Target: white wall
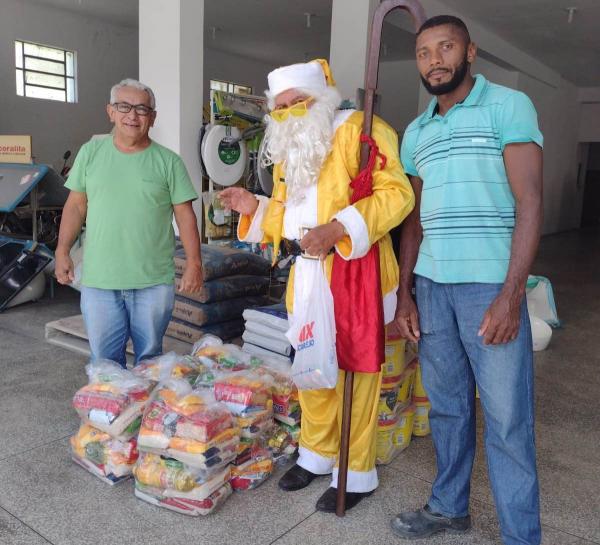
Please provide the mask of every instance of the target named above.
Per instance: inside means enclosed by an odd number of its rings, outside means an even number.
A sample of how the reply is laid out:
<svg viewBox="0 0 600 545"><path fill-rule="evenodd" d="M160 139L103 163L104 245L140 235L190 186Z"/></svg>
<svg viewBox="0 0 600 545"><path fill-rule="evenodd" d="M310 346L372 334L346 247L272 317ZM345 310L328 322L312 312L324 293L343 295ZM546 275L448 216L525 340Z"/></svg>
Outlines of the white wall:
<svg viewBox="0 0 600 545"><path fill-rule="evenodd" d="M418 102L420 82L415 62L410 60L392 61L382 62L379 68L378 93L381 97L381 105L380 114L382 118L399 132L400 138L408 125L418 114Z"/></svg>
<svg viewBox="0 0 600 545"><path fill-rule="evenodd" d="M600 102L598 103L585 103L581 105L581 118L579 132L579 142L600 142Z"/></svg>
<svg viewBox="0 0 600 545"><path fill-rule="evenodd" d="M206 103L209 99L209 87L211 79L217 79L225 81L233 82L238 84L251 86L253 94L262 96L267 88L267 73L278 67L252 59L205 47L204 50L204 102Z"/></svg>
<svg viewBox="0 0 600 545"><path fill-rule="evenodd" d="M559 87L555 88L520 73L518 88L528 95L534 103L537 111L540 128L544 136L544 215L543 234L551 233L579 227L583 194L583 187L578 187L577 181L578 167L578 140L580 109L580 104L577 99L577 87L563 79Z"/></svg>
<svg viewBox="0 0 600 545"><path fill-rule="evenodd" d="M59 168L62 164L62 153L69 148L75 154L79 148L92 134L109 132L110 128L105 111L111 85L126 77L138 77L138 35L136 29L115 26L101 21L65 11L37 5L21 0L1 0L0 27L0 134L31 134L33 138L33 152L38 162L47 162ZM78 72L78 103L70 104L16 96L15 84L15 65L14 40L31 41L76 51Z"/></svg>

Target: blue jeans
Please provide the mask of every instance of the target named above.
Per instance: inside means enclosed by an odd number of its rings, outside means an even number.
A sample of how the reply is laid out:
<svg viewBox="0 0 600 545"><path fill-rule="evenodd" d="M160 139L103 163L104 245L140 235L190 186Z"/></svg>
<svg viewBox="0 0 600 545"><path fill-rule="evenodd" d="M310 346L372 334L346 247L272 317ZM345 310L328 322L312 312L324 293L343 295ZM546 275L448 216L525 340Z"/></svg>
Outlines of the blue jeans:
<svg viewBox="0 0 600 545"><path fill-rule="evenodd" d="M81 286L81 309L87 330L91 352L91 360L108 359L115 361L125 368L126 362L126 344L130 336L133 343L136 364L142 360L162 354L162 340L170 320L174 303L174 286L162 284L146 288L126 290L110 290Z"/></svg>
<svg viewBox="0 0 600 545"><path fill-rule="evenodd" d="M437 473L428 504L432 510L449 517L462 517L468 514L471 475L476 444L475 384L478 386L485 422L484 438L490 482L496 505L504 545L539 545L541 537L538 482L535 457L532 338L526 302L522 304L519 334L515 340L503 345L483 345L483 338L477 335L484 313L502 289L502 284L441 284L417 275L416 280L416 294L421 330L419 347L423 384L431 402L430 422L437 461Z"/></svg>

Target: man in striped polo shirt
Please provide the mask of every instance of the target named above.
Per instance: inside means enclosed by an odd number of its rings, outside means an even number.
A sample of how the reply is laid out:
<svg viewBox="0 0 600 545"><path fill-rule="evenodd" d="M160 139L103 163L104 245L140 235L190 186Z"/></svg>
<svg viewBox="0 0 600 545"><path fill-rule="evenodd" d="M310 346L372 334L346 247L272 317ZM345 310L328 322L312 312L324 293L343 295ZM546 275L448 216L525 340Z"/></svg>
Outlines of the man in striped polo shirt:
<svg viewBox="0 0 600 545"><path fill-rule="evenodd" d="M503 542L507 545L539 545L541 539L538 482L535 462L532 339L525 298L526 280L538 246L542 217L542 139L533 105L525 94L489 82L482 76L469 73L477 51L462 20L451 16L438 16L426 21L417 34L416 57L423 84L434 97L426 111L409 125L402 140L401 159L415 191L417 207L403 224L400 253L401 272L396 322L405 338L419 342L423 382L431 402L430 421L437 462L437 473L428 502L424 509L398 514L391 523L395 533L404 538L424 537L440 531L463 532L470 528L469 505L470 480L475 450L475 385L479 390L485 421L485 442L490 482L495 500ZM412 298L413 270L416 287L416 305Z"/></svg>

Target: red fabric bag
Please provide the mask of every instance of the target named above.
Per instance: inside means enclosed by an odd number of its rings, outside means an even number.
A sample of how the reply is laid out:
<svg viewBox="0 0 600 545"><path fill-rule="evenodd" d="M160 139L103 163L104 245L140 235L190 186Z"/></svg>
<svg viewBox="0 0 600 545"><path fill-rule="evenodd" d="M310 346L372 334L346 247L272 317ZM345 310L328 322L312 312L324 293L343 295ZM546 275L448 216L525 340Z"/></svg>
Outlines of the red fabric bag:
<svg viewBox="0 0 600 545"><path fill-rule="evenodd" d="M379 250L378 244L374 242L366 256L356 259L344 260L337 252L334 256L331 283L331 290L334 298L335 320L337 333L336 340L336 347L339 369L352 372L375 373L379 372L385 359L385 336L380 273ZM360 138L362 144L366 142L370 149L367 165L350 184L353 191L351 198L352 204L373 194L372 175L378 156L381 162L380 169L385 168L386 157L380 153L374 139L363 134Z"/></svg>

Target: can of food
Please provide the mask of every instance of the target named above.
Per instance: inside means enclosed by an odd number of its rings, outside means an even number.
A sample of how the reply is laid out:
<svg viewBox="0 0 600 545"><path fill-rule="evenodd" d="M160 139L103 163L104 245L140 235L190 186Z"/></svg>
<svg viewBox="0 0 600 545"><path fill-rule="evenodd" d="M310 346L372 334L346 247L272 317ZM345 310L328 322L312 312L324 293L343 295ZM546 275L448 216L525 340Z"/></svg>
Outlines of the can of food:
<svg viewBox="0 0 600 545"><path fill-rule="evenodd" d="M376 462L379 464L386 464L391 462L396 453L396 449L393 440L398 420L397 418L385 422L379 421L378 424L376 440Z"/></svg>
<svg viewBox="0 0 600 545"><path fill-rule="evenodd" d="M388 421L396 417L396 410L398 390L397 387L390 389L382 389L380 393L378 408L378 417L380 421Z"/></svg>
<svg viewBox="0 0 600 545"><path fill-rule="evenodd" d="M405 341L399 337L393 337L389 335L386 337L385 350L385 361L382 366L382 375L384 379L387 377L399 377L405 368Z"/></svg>
<svg viewBox="0 0 600 545"><path fill-rule="evenodd" d="M416 360L414 360L405 370L402 374L399 381L398 396L397 401L400 406L404 406L408 405L411 399L416 367Z"/></svg>
<svg viewBox="0 0 600 545"><path fill-rule="evenodd" d="M413 435L421 437L429 435L431 431L429 423L429 412L432 404L428 401L418 401L414 403L416 408L415 411L413 433Z"/></svg>
<svg viewBox="0 0 600 545"><path fill-rule="evenodd" d="M399 452L407 448L410 444L413 432L414 418L416 408L414 404L411 404L402 411L399 416L397 425L393 435L393 442L397 451Z"/></svg>

